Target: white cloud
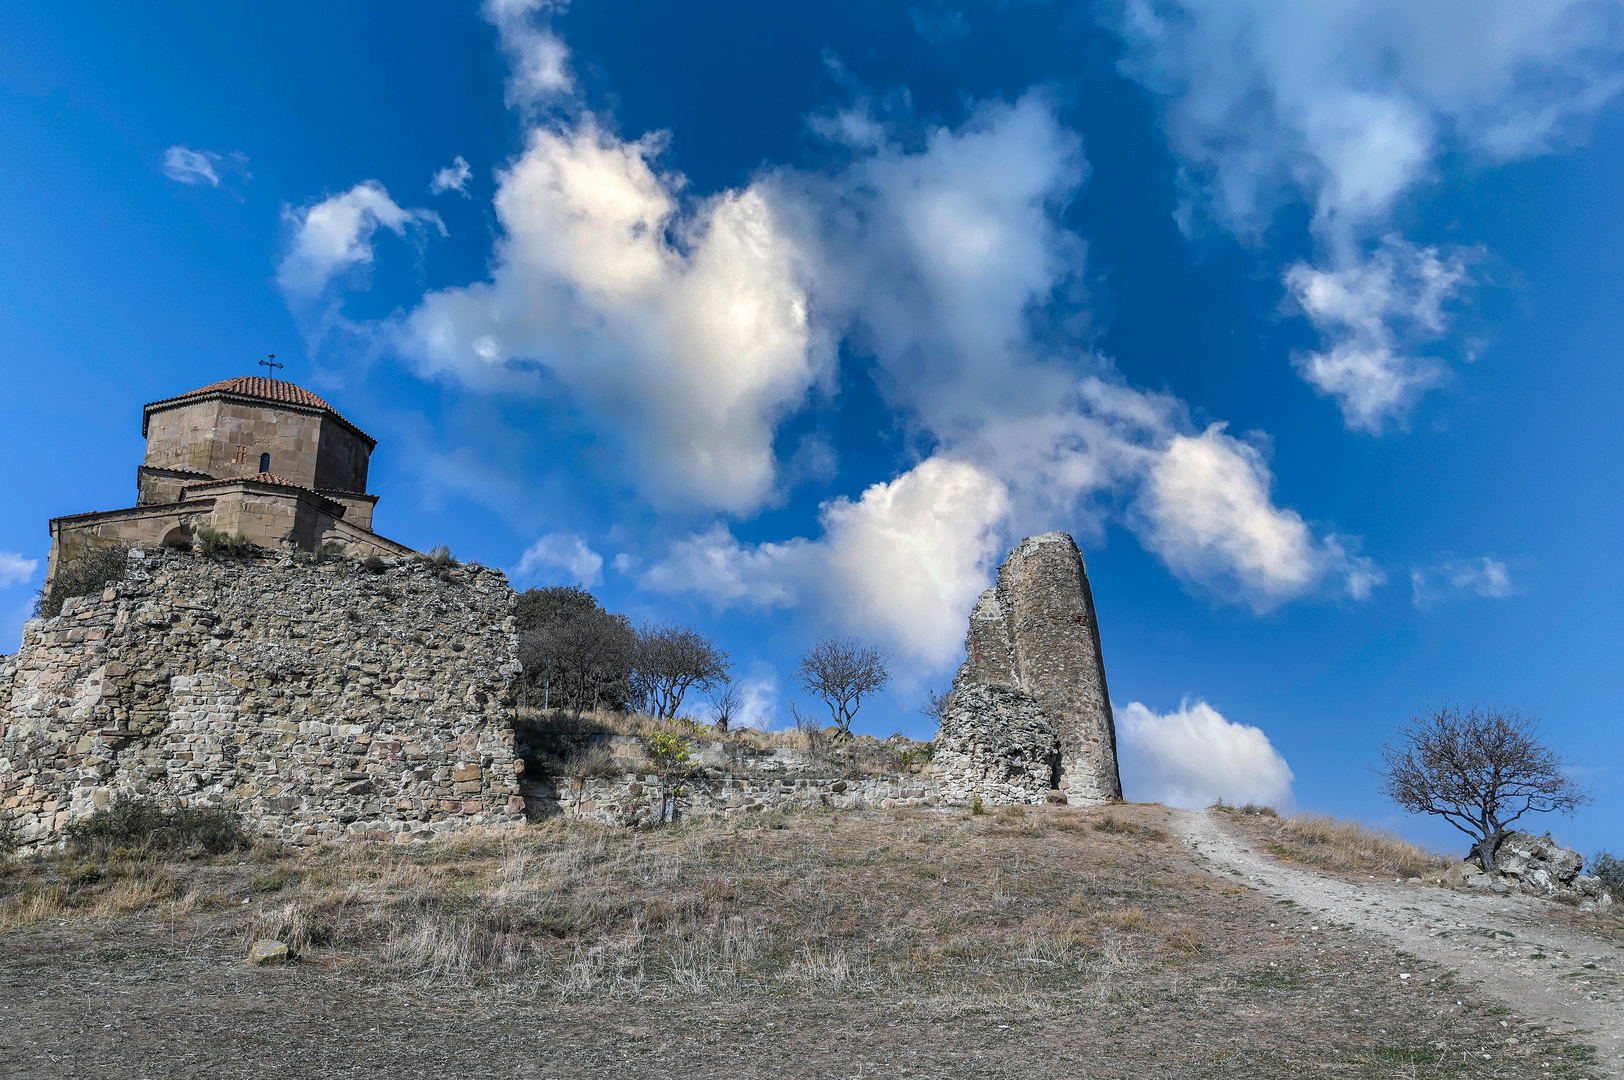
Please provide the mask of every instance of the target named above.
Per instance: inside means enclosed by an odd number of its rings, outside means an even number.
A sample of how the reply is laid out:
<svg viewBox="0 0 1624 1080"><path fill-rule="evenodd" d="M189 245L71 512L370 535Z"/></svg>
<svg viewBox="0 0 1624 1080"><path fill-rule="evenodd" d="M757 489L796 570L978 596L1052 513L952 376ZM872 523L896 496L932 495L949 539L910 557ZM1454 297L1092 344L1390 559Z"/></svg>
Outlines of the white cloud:
<svg viewBox="0 0 1624 1080"><path fill-rule="evenodd" d="M365 181L346 191L303 209L284 208L283 217L292 230L291 247L278 266L277 282L291 298L306 301L318 297L335 276L354 266L370 264L373 259L372 237L379 226L405 238L409 230L433 226L444 236L444 227L436 213L421 209L403 209L392 200L382 185L375 181Z"/></svg>
<svg viewBox="0 0 1624 1080"><path fill-rule="evenodd" d="M772 445L776 421L800 402L828 359L817 349L800 274L801 253L759 187L725 191L684 211L677 199L683 178L655 171L661 137L624 142L588 116L572 127L534 129L524 155L498 174L496 212L504 230L490 281L430 294L402 326L401 346L427 372L448 372L474 382L509 378L505 365L512 360L538 360L571 389L602 426L624 440L645 493L661 504L697 504L735 512L751 511L773 495L776 469Z"/></svg>
<svg viewBox="0 0 1624 1080"><path fill-rule="evenodd" d="M1261 729L1227 720L1204 701L1183 701L1176 712L1158 714L1137 701L1116 712L1119 748L1125 797L1133 801L1156 802L1180 808L1203 808L1221 799L1233 804L1290 805L1292 797L1293 772Z"/></svg>
<svg viewBox="0 0 1624 1080"><path fill-rule="evenodd" d="M722 527L680 542L640 580L654 592L696 592L719 606L781 607L808 602L830 623L898 650L908 659L936 666L950 658L962 641L964 619L1002 550L1001 527L1010 513L1007 494L1000 480L972 464L932 457L892 481L870 486L855 503L842 497L825 503L819 512L824 534L817 542L798 538L785 543L742 544Z"/></svg>
<svg viewBox="0 0 1624 1080"><path fill-rule="evenodd" d="M38 560L26 558L19 553L0 551L0 588L7 588L30 581L38 566Z"/></svg>
<svg viewBox="0 0 1624 1080"><path fill-rule="evenodd" d="M566 388L568 404L618 450L643 496L663 509L744 516L783 496L783 483L828 475L835 460L813 440L780 471L774 447L780 421L832 380L838 343L872 359L891 411L930 454L898 477L821 506L819 536L745 545L721 522L652 553L639 581L652 591L700 594L719 606L806 607L839 630L869 637L915 664L942 665L957 652L967 611L1003 550L1022 533L1063 527L1095 533L1128 505L1144 542L1181 576L1260 610L1326 588L1363 597L1381 574L1271 499L1272 476L1256 452L1216 430L1196 434L1179 400L1127 386L1104 359L1084 351L1083 243L1061 217L1089 174L1079 137L1060 123L1052 94L978 104L960 126L921 125L907 114L905 93L880 102L864 97L813 127L844 145L843 163L823 170L767 169L746 185L701 198L684 197L685 178L661 169L662 132L626 139L571 98L572 84L516 77L527 129L524 150L496 175L495 208L501 230L487 280L431 293L393 325L396 344L422 375L449 375L474 387L507 393ZM375 185L362 185L315 230L310 210L299 223L325 241L288 275L324 283L337 269L369 260L375 224L404 230L403 212ZM486 6L511 52L521 55L552 7L521 3Z"/></svg>
<svg viewBox="0 0 1624 1080"><path fill-rule="evenodd" d="M1468 280L1464 262L1459 254L1444 259L1436 248L1421 248L1389 235L1378 249L1341 267L1322 271L1302 262L1295 265L1284 276L1289 292L1329 346L1299 359L1300 371L1310 384L1338 401L1348 427L1379 433L1385 419L1403 418L1422 392L1446 378L1448 369L1438 360L1415 356L1403 343L1440 336L1446 328L1444 305Z"/></svg>
<svg viewBox="0 0 1624 1080"><path fill-rule="evenodd" d="M1576 136L1575 128L1619 92L1623 28L1617 3L1586 0L1322 0L1311 5L1289 0L1128 0L1116 7L1116 26L1128 47L1123 70L1166 98L1168 135L1215 216L1245 234L1258 234L1291 189L1308 197L1322 229L1383 219L1400 196L1426 177L1439 153L1456 146L1499 161L1546 152Z"/></svg>
<svg viewBox="0 0 1624 1080"><path fill-rule="evenodd" d="M740 681L741 702L732 723L733 727L745 727L767 731L777 727L778 683L776 671L765 665L761 665Z"/></svg>
<svg viewBox="0 0 1624 1080"><path fill-rule="evenodd" d="M1448 559L1431 566L1413 568L1410 573L1413 603L1419 609L1426 609L1445 598L1449 590L1471 593L1483 598L1503 599L1513 595L1514 587L1506 564L1487 556L1471 560Z"/></svg>
<svg viewBox="0 0 1624 1080"><path fill-rule="evenodd" d="M207 183L217 187L221 181L215 166L222 160L220 154L209 151L194 151L182 145L173 145L164 152L163 171L169 178L185 184Z"/></svg>
<svg viewBox="0 0 1624 1080"><path fill-rule="evenodd" d="M603 557L589 547L584 538L577 534L554 533L540 538L526 549L512 575L517 581L558 583L592 588L602 583Z"/></svg>
<svg viewBox="0 0 1624 1080"><path fill-rule="evenodd" d="M435 172L429 186L430 193L438 195L450 191L455 191L468 198L467 185L472 176L471 166L461 155L457 155L452 164Z"/></svg>
<svg viewBox="0 0 1624 1080"><path fill-rule="evenodd" d="M1169 143L1182 162L1186 225L1209 218L1257 243L1279 208L1298 196L1313 208L1312 230L1323 251L1320 265L1291 267L1286 283L1297 295L1318 288L1345 293L1358 309L1319 317L1307 303L1303 309L1325 337L1325 346L1299 366L1305 380L1340 401L1349 427L1378 433L1384 417L1401 417L1444 372L1442 364L1417 355L1396 329L1424 309L1434 316L1431 337L1445 329L1439 306L1466 280L1462 262L1389 242L1371 256L1368 242L1387 231L1395 204L1433 177L1436 162L1447 151L1462 150L1489 162L1546 153L1583 135L1580 127L1624 86L1624 14L1616 0L1318 0L1124 0L1112 9L1127 50L1122 69L1164 98Z"/></svg>
<svg viewBox="0 0 1624 1080"><path fill-rule="evenodd" d="M216 188L220 185L223 171L235 172L244 180L250 178L245 167L248 160L247 156L239 151L226 154L206 150L195 151L183 145L173 145L165 151L162 163L163 172L168 178L187 185L207 184Z"/></svg>
<svg viewBox="0 0 1624 1080"><path fill-rule="evenodd" d="M1271 478L1258 450L1223 433L1223 425L1215 424L1199 435L1176 435L1153 463L1137 504L1145 520L1141 536L1175 573L1246 602L1260 612L1310 592L1330 573L1343 576L1346 594L1362 600L1382 577L1369 560L1350 555L1335 537L1316 539L1298 513L1276 507L1270 497Z"/></svg>
<svg viewBox="0 0 1624 1080"><path fill-rule="evenodd" d="M565 98L574 92L574 80L569 69L569 48L550 26L550 17L565 10L567 3L556 0L486 0L483 16L498 29L500 40L512 66L506 86L506 101L509 106L526 110Z"/></svg>

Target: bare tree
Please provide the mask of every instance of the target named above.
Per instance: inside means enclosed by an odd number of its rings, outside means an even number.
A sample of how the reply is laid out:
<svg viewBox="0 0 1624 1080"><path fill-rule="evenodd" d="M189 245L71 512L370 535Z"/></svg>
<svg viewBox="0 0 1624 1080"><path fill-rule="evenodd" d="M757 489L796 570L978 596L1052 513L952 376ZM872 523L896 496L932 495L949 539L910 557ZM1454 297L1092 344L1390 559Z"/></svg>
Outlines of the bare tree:
<svg viewBox="0 0 1624 1080"><path fill-rule="evenodd" d="M1538 740L1538 721L1511 710L1474 705L1463 709L1445 702L1429 709L1400 732L1400 742L1384 746L1384 793L1409 812L1439 815L1473 839L1472 853L1478 856L1486 873L1496 871L1495 854L1510 825L1528 813L1571 813L1591 798L1563 774L1561 758Z"/></svg>
<svg viewBox="0 0 1624 1080"><path fill-rule="evenodd" d="M738 683L731 678L723 678L716 681L711 689L709 697L713 710L713 724L719 732L727 732L732 721L742 704L742 694Z"/></svg>
<svg viewBox="0 0 1624 1080"><path fill-rule="evenodd" d="M727 677L730 665L730 655L693 628L663 624L650 624L638 629L634 669L635 691L647 700L650 713L663 718L674 718L688 691L694 687L707 688Z"/></svg>
<svg viewBox="0 0 1624 1080"><path fill-rule="evenodd" d="M845 638L824 638L802 655L794 678L806 690L823 698L841 738L849 736L851 724L865 696L878 691L889 681L888 658L878 650Z"/></svg>
<svg viewBox="0 0 1624 1080"><path fill-rule="evenodd" d="M947 692L940 692L928 689L926 701L916 710L921 714L933 719L939 726L951 695L951 689Z"/></svg>

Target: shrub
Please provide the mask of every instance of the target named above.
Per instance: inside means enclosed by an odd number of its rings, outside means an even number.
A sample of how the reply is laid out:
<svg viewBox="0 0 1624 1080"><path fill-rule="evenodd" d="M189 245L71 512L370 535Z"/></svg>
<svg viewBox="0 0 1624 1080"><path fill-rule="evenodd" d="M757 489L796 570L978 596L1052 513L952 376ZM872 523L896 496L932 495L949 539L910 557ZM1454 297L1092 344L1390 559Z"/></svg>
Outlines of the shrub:
<svg viewBox="0 0 1624 1080"><path fill-rule="evenodd" d="M254 554L259 548L248 537L240 532L234 536L213 528L205 527L198 530L197 537L201 553L207 558L240 558Z"/></svg>
<svg viewBox="0 0 1624 1080"><path fill-rule="evenodd" d="M361 566L367 571L375 574L380 573L387 569L387 564L383 559L373 554L362 561Z"/></svg>
<svg viewBox="0 0 1624 1080"><path fill-rule="evenodd" d="M970 802L970 814L973 816L982 816L988 813L983 799L979 796L973 796Z"/></svg>
<svg viewBox="0 0 1624 1080"><path fill-rule="evenodd" d="M1592 875L1601 879L1608 892L1617 900L1624 901L1624 860L1604 851L1596 854L1590 861L1589 871Z"/></svg>
<svg viewBox="0 0 1624 1080"><path fill-rule="evenodd" d="M89 548L69 563L58 567L48 595L43 588L36 597L34 612L36 617L52 618L60 614L64 601L70 597L91 595L102 590L110 582L120 581L124 577L129 549L121 544Z"/></svg>
<svg viewBox="0 0 1624 1080"><path fill-rule="evenodd" d="M441 544L434 547L426 555L426 561L438 567L445 568L458 565L457 561L453 555L448 545Z"/></svg>
<svg viewBox="0 0 1624 1080"><path fill-rule="evenodd" d="M300 552L295 557L297 561L310 564L320 564L331 560L344 554L344 549L342 545L326 541L308 552Z"/></svg>
<svg viewBox="0 0 1624 1080"><path fill-rule="evenodd" d="M16 851L19 845L15 837L8 828L0 827L0 862L10 858Z"/></svg>
<svg viewBox="0 0 1624 1080"><path fill-rule="evenodd" d="M249 846L249 841L238 814L224 810L181 808L165 811L153 800L120 795L110 806L66 827L65 837L69 850L76 854L104 857L115 854L139 855L200 850L210 854L221 854Z"/></svg>
<svg viewBox="0 0 1624 1080"><path fill-rule="evenodd" d="M645 743L650 758L661 775L670 775L684 771L690 760L690 744L688 739L670 732L658 731L647 736Z"/></svg>

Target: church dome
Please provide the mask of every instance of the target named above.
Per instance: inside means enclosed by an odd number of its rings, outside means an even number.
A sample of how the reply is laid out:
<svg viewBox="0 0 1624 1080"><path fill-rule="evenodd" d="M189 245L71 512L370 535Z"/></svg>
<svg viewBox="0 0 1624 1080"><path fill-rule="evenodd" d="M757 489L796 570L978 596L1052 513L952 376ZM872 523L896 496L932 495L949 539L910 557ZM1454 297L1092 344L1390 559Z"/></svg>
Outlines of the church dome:
<svg viewBox="0 0 1624 1080"><path fill-rule="evenodd" d="M370 449L377 442L355 425L319 396L291 382L259 376L241 376L220 381L176 396L147 404L144 409L142 435L146 437L148 422L152 413L189 404L196 400L210 398L244 398L284 405L299 409L319 410L328 414L367 443Z"/></svg>

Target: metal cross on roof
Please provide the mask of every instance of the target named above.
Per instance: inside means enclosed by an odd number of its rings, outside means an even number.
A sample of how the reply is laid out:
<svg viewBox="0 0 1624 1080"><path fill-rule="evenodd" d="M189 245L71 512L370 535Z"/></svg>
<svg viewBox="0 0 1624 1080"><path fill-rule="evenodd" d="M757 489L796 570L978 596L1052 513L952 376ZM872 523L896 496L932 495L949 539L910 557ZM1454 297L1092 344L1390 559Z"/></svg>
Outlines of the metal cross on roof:
<svg viewBox="0 0 1624 1080"><path fill-rule="evenodd" d="M275 363L275 354L268 354L270 359L258 362L259 366L266 366L268 369L268 376L274 378L274 369L285 367L285 365L280 363Z"/></svg>

